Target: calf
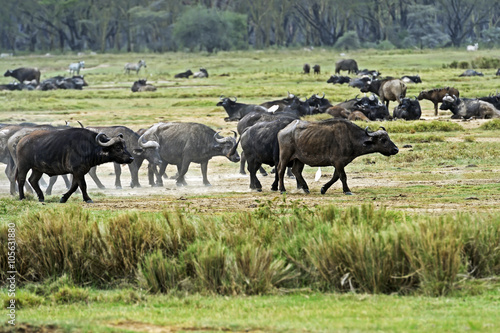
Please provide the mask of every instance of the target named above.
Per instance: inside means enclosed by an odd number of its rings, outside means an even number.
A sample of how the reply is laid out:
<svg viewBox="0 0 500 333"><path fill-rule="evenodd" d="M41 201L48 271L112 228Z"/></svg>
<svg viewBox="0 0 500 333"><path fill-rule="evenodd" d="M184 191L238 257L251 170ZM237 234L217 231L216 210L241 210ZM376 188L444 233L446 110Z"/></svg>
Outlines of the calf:
<svg viewBox="0 0 500 333"><path fill-rule="evenodd" d="M434 105L435 116L439 115L438 114L438 103L442 102L445 95L456 96L458 99L459 95L459 91L456 89L452 87L447 87L443 88L438 88L426 91L421 91L417 98L419 100L424 100L422 99L430 100Z"/></svg>

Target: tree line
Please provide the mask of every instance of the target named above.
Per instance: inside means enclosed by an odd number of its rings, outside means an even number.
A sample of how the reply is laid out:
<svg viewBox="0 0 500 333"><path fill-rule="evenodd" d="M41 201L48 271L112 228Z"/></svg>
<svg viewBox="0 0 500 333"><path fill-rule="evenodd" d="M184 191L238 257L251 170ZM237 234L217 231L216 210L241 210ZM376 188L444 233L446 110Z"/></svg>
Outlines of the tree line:
<svg viewBox="0 0 500 333"><path fill-rule="evenodd" d="M161 52L185 50L214 52L220 50L277 47L312 47L325 46L348 50L365 47L384 49L399 48L412 48L457 47L476 42L483 47L495 47L500 45L500 0L274 0L47 0L0 0L0 52L57 52L76 51L115 52Z"/></svg>

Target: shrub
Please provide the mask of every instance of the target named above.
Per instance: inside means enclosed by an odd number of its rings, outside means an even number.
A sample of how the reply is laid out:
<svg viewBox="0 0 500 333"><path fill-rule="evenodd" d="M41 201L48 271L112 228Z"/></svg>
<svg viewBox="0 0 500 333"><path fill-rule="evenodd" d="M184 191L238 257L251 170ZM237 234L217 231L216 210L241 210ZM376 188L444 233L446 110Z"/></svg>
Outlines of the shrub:
<svg viewBox="0 0 500 333"><path fill-rule="evenodd" d="M338 39L334 46L335 48L343 50L355 50L360 48L361 46L360 41L358 35L356 31L348 31L342 36Z"/></svg>
<svg viewBox="0 0 500 333"><path fill-rule="evenodd" d="M470 68L469 63L470 62L464 61L460 61L458 64L458 68L462 69L466 69Z"/></svg>
<svg viewBox="0 0 500 333"><path fill-rule="evenodd" d="M493 119L485 123L480 126L480 129L485 130L499 130L500 128L500 119Z"/></svg>
<svg viewBox="0 0 500 333"><path fill-rule="evenodd" d="M478 57L471 61L471 64L472 68L480 68L489 69L493 68L495 69L500 67L500 58L482 57Z"/></svg>
<svg viewBox="0 0 500 333"><path fill-rule="evenodd" d="M168 258L164 257L160 250L153 253L148 255L147 255L142 259L139 270L139 279L143 281L144 286L154 293L166 293L177 288L178 285L181 280L186 277L185 267L181 264L179 264L177 258Z"/></svg>

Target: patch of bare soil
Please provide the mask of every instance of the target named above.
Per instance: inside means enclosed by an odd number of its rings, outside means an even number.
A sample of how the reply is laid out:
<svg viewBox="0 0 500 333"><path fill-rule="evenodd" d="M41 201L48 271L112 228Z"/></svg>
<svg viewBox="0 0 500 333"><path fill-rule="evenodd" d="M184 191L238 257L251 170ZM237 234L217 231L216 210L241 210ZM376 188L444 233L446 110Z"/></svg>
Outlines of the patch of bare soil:
<svg viewBox="0 0 500 333"><path fill-rule="evenodd" d="M166 326L157 325L145 323L134 321L119 321L121 322L108 324L108 327L121 329L139 332L158 333L168 333L181 331L198 332L206 332L208 331L213 332L217 331L228 332L262 332L261 330L255 329L234 330L229 328L221 327L188 327Z"/></svg>
<svg viewBox="0 0 500 333"><path fill-rule="evenodd" d="M0 333L61 333L66 331L54 325L48 325L36 326L34 325L21 323L14 326L0 326Z"/></svg>

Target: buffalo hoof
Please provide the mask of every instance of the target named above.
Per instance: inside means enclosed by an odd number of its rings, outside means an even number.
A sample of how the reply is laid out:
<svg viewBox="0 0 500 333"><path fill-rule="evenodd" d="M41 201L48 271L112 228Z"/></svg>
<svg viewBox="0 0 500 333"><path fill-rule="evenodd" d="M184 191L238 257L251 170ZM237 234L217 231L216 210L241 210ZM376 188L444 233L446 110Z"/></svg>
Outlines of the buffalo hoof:
<svg viewBox="0 0 500 333"><path fill-rule="evenodd" d="M276 187L271 187L271 191L275 191L274 192L278 191L278 188Z"/></svg>
<svg viewBox="0 0 500 333"><path fill-rule="evenodd" d="M185 184L180 182L176 182L176 186L178 187L182 187L187 185Z"/></svg>
<svg viewBox="0 0 500 333"><path fill-rule="evenodd" d="M252 192L262 192L262 188L254 188L250 190L254 191Z"/></svg>
<svg viewBox="0 0 500 333"><path fill-rule="evenodd" d="M242 171L244 172L239 172L239 174L244 175L246 175L246 172Z"/></svg>
<svg viewBox="0 0 500 333"><path fill-rule="evenodd" d="M322 187L320 191L321 194L325 194L327 190L326 189Z"/></svg>
<svg viewBox="0 0 500 333"><path fill-rule="evenodd" d="M87 203L93 203L93 200L91 199L84 201Z"/></svg>
<svg viewBox="0 0 500 333"><path fill-rule="evenodd" d="M281 189L280 194L286 194L286 190L282 190Z"/></svg>
<svg viewBox="0 0 500 333"><path fill-rule="evenodd" d="M309 189L303 189L303 190L305 194L309 194L310 193Z"/></svg>
<svg viewBox="0 0 500 333"><path fill-rule="evenodd" d="M353 195L353 193L351 192L344 192L345 195Z"/></svg>
<svg viewBox="0 0 500 333"><path fill-rule="evenodd" d="M115 186L116 189L122 189L122 186Z"/></svg>
<svg viewBox="0 0 500 333"><path fill-rule="evenodd" d="M265 172L260 174L264 177L268 176L268 174L269 173Z"/></svg>
<svg viewBox="0 0 500 333"><path fill-rule="evenodd" d="M42 203L44 202L44 201L43 197L42 199L37 200Z"/></svg>
<svg viewBox="0 0 500 333"><path fill-rule="evenodd" d="M103 189L107 188L103 185L98 186L99 189Z"/></svg>
<svg viewBox="0 0 500 333"><path fill-rule="evenodd" d="M60 201L60 203L66 203L67 199L63 198L61 198Z"/></svg>
<svg viewBox="0 0 500 333"><path fill-rule="evenodd" d="M207 187L209 187L213 186L209 183L203 184Z"/></svg>

